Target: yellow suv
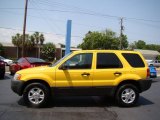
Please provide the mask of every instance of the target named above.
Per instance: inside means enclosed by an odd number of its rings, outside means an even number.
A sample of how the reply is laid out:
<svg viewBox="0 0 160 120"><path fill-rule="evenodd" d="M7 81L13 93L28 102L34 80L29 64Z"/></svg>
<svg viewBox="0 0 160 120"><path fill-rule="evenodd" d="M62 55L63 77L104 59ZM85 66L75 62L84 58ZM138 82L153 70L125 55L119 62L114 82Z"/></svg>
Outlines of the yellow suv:
<svg viewBox="0 0 160 120"><path fill-rule="evenodd" d="M50 66L31 68L19 71L15 74L12 80L11 85L12 90L19 95L23 95L23 97L28 106L33 107L41 107L46 105L52 95L56 96L61 95L73 95L80 96L84 95L105 96L110 96L115 97L119 105L124 106L131 106L135 105L138 99L140 93L150 88L152 81L148 77L150 76L148 67L142 55L138 52L130 51L108 50L83 50L81 51L77 51L70 53L54 64Z"/></svg>

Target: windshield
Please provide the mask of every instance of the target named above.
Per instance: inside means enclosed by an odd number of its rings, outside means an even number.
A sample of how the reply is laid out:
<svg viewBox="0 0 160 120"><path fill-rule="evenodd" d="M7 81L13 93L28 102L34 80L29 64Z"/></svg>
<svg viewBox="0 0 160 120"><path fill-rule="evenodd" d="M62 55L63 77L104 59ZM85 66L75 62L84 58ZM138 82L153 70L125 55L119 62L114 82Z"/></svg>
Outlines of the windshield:
<svg viewBox="0 0 160 120"><path fill-rule="evenodd" d="M4 57L0 56L0 59L2 60L6 59Z"/></svg>
<svg viewBox="0 0 160 120"><path fill-rule="evenodd" d="M66 55L55 63L54 63L50 66L53 67L60 63L60 62L70 55L72 52L70 52L70 53Z"/></svg>

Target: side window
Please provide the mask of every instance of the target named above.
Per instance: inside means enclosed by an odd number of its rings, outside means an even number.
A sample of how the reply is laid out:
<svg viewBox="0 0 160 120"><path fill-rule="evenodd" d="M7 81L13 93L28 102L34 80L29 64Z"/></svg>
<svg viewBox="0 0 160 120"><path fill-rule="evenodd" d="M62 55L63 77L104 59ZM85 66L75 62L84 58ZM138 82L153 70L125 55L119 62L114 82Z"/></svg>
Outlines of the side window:
<svg viewBox="0 0 160 120"><path fill-rule="evenodd" d="M97 56L97 63L96 67L97 69L101 69L116 68L122 68L123 67L122 64L119 59L116 55L117 54L111 53L98 53Z"/></svg>
<svg viewBox="0 0 160 120"><path fill-rule="evenodd" d="M145 67L144 63L140 56L138 54L130 53L122 53L123 56L131 66L137 68L141 67Z"/></svg>
<svg viewBox="0 0 160 120"><path fill-rule="evenodd" d="M74 56L65 62L63 65L64 66L68 69L91 69L92 63L92 55L93 57L92 53L81 53L83 54L78 54Z"/></svg>

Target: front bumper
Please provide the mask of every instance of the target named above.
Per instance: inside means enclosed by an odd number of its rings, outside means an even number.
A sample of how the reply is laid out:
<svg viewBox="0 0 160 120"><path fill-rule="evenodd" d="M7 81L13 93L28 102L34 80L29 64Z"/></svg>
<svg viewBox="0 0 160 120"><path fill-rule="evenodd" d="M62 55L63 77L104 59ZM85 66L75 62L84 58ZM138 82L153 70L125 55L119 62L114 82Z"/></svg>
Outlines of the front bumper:
<svg viewBox="0 0 160 120"><path fill-rule="evenodd" d="M147 90L151 87L152 81L151 79L148 79L144 80L140 80L138 81L140 88L140 92L146 91Z"/></svg>
<svg viewBox="0 0 160 120"><path fill-rule="evenodd" d="M23 93L23 87L25 82L20 80L16 80L12 79L11 82L11 89L16 93L21 96Z"/></svg>

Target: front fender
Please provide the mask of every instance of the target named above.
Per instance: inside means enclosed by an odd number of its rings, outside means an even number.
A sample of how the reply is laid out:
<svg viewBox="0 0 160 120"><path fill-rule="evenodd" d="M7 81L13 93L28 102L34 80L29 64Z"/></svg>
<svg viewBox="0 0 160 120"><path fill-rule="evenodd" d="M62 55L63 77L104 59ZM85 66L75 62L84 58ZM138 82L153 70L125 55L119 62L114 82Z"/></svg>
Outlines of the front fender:
<svg viewBox="0 0 160 120"><path fill-rule="evenodd" d="M48 83L49 85L49 86L53 87L51 86L55 86L55 76L53 75L51 76L46 74L40 73L42 74L36 73L38 74L25 75L20 78L24 81L37 80L42 80Z"/></svg>

